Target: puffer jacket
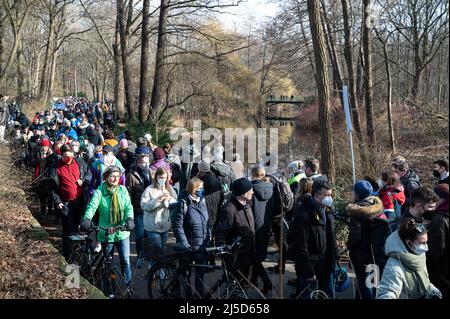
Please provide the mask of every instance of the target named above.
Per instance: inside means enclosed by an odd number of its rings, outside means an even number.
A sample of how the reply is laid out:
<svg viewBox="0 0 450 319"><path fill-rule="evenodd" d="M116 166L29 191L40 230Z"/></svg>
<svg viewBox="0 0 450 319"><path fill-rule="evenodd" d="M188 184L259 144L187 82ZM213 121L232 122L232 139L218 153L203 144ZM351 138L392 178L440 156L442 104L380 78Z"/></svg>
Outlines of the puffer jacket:
<svg viewBox="0 0 450 319"><path fill-rule="evenodd" d="M145 190L142 196L140 203L144 215L143 217L144 229L147 231L162 233L169 231L171 227L170 210L169 208L164 206L162 202L157 203L157 198L164 193L170 194L171 198L169 204L177 203L177 196L175 192L172 187L165 189L161 190L153 186L155 185L149 185Z"/></svg>
<svg viewBox="0 0 450 319"><path fill-rule="evenodd" d="M413 169L409 169L407 173L404 175L400 177L400 181L404 187L405 197L406 197L406 201L404 206L408 207L410 202L409 200L412 192L415 189L421 186L419 177L415 172Z"/></svg>
<svg viewBox="0 0 450 319"><path fill-rule="evenodd" d="M426 254L418 255L409 252L399 235L397 230L386 239L385 252L389 257L383 272L378 292L378 299L417 299L430 297L434 295L440 295L439 290L430 282L426 265Z"/></svg>
<svg viewBox="0 0 450 319"><path fill-rule="evenodd" d="M386 240L390 233L389 225L387 221L379 216L384 216L383 211L384 210L382 202L378 197L371 196L354 203L348 204L346 208L346 214L350 217L349 234L347 245L352 263L357 268L365 269L365 265L370 264L377 264L382 272L387 260L384 250Z"/></svg>
<svg viewBox="0 0 450 319"><path fill-rule="evenodd" d="M183 192L180 197L179 202L179 207L173 219L173 231L177 241L182 243L186 247L191 246L194 250L198 250L200 247L204 247L209 243L211 235L211 229L208 222L208 212L204 198L197 202L198 201L193 200L191 196L185 192Z"/></svg>
<svg viewBox="0 0 450 319"><path fill-rule="evenodd" d="M223 200L223 194L222 187L218 178L214 174L210 173L206 173L200 176L200 178L204 182L205 195L205 202L207 207L209 218L209 225L213 228L217 219L217 216Z"/></svg>
<svg viewBox="0 0 450 319"><path fill-rule="evenodd" d="M99 219L99 226L106 228L117 226L110 223L110 216L111 196L107 189L106 183L103 183L94 193L92 198L87 207L84 217L86 219L92 220L92 219L98 209L100 218ZM121 213L121 222L118 224L124 226L127 218L134 219L133 207L127 190L123 185L119 185L117 190L118 198ZM129 231L116 231L113 235L109 235L108 242L118 242L131 236ZM105 241L105 231L102 230L98 232L97 237L98 241L103 242Z"/></svg>
<svg viewBox="0 0 450 319"><path fill-rule="evenodd" d="M272 222L271 221L271 211L274 207L273 194L273 185L269 182L265 182L261 180L252 181L254 193L252 205L252 211L254 215L255 223L255 244L256 258L260 261L266 260L267 254L267 248L269 241L269 234Z"/></svg>

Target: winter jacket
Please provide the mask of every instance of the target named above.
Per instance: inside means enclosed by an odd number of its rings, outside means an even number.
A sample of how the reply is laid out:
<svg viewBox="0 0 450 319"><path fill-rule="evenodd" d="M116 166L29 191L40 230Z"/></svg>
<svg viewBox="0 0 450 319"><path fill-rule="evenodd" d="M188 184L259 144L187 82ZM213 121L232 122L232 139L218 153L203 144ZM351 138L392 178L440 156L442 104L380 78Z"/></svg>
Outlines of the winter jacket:
<svg viewBox="0 0 450 319"><path fill-rule="evenodd" d="M449 205L448 200L436 208L436 216L431 221L428 227L428 244L429 250L427 253L427 267L429 271L430 280L442 293L444 298L448 298L449 282Z"/></svg>
<svg viewBox="0 0 450 319"><path fill-rule="evenodd" d="M144 229L147 231L163 233L169 231L171 227L170 210L169 208L164 206L162 202L157 202L157 198L164 193L170 194L171 198L168 204L177 203L177 196L175 192L171 187L168 189L160 190L153 185L149 185L145 190L142 196L140 203L144 215L143 217Z"/></svg>
<svg viewBox="0 0 450 319"><path fill-rule="evenodd" d="M107 228L118 226L110 222L110 216L111 196L107 189L107 184L103 183L94 193L92 198L87 206L84 218L91 220L97 211L99 212L99 226ZM120 209L122 213L119 225L125 226L125 220L129 218L134 219L133 207L127 190L123 185L118 185L118 197ZM118 242L129 237L131 232L127 231L116 231L113 235L109 235L108 242ZM105 231L102 230L97 233L97 240L101 242L105 242Z"/></svg>
<svg viewBox="0 0 450 319"><path fill-rule="evenodd" d="M386 239L385 252L389 257L383 272L378 291L378 299L418 299L440 294L439 290L430 282L426 265L426 254L419 255L409 252L399 235L397 230Z"/></svg>
<svg viewBox="0 0 450 319"><path fill-rule="evenodd" d="M66 127L64 127L57 133L56 138L58 139L61 134L63 134L68 137L70 137L74 140L78 140L78 136L76 132L73 128L70 128L70 130L66 129Z"/></svg>
<svg viewBox="0 0 450 319"><path fill-rule="evenodd" d="M17 119L17 120L21 126L22 130L23 129L26 127L30 126L30 122L26 115L23 113L21 113Z"/></svg>
<svg viewBox="0 0 450 319"><path fill-rule="evenodd" d="M208 212L209 217L208 222L212 230L216 222L218 213L223 201L223 193L221 185L219 180L214 174L210 173L203 173L199 178L203 181L204 185L205 195L205 201Z"/></svg>
<svg viewBox="0 0 450 319"><path fill-rule="evenodd" d="M383 211L383 205L381 201L378 197L371 196L357 202L347 205L346 210L347 215L350 217L349 234L347 245L352 263L355 268L360 268L364 273L366 264L377 264L381 272L387 260L384 250L386 239L391 234L387 220L380 218L380 214L384 216Z"/></svg>
<svg viewBox="0 0 450 319"><path fill-rule="evenodd" d="M397 201L399 205L404 205L406 199L403 187L401 186L397 188L392 186L389 186L384 189L380 190L379 197L381 198L383 205L384 209L384 213L386 217L390 216L394 216L395 206L394 200L395 201Z"/></svg>
<svg viewBox="0 0 450 319"><path fill-rule="evenodd" d="M135 160L135 155L127 150L125 156L124 153L120 152L116 155L116 157L121 163L125 170L126 175L127 174L130 172L131 166L134 164Z"/></svg>
<svg viewBox="0 0 450 319"><path fill-rule="evenodd" d="M179 209L175 212L175 216L173 218L173 231L177 241L181 243L186 247L191 246L193 250L197 250L201 247L205 247L209 243L211 235L211 229L209 225L208 218L209 218L206 204L204 198L197 202L190 195L185 192L183 192L180 197L179 202Z"/></svg>
<svg viewBox="0 0 450 319"><path fill-rule="evenodd" d="M7 126L7 123L8 125L10 115L7 108L2 104L0 106L0 126Z"/></svg>
<svg viewBox="0 0 450 319"><path fill-rule="evenodd" d="M271 219L271 211L274 207L273 190L273 185L269 182L265 182L261 180L252 181L254 193L252 205L252 211L254 215L255 225L255 244L256 258L260 261L265 260L267 256L267 249L269 238L269 234L272 222Z"/></svg>
<svg viewBox="0 0 450 319"><path fill-rule="evenodd" d="M400 181L404 187L406 200L405 205L407 208L409 205L410 201L410 197L413 190L421 186L419 177L415 172L413 169L409 169L407 173L404 175L400 177Z"/></svg>
<svg viewBox="0 0 450 319"><path fill-rule="evenodd" d="M314 266L321 260L325 260L323 270L330 273L334 273L335 264L338 253L336 244L334 220L332 212L327 208L323 208L311 197L306 197L301 205L296 206L293 220L287 234L287 241L288 247L287 254L287 258L293 260L300 271L300 275L305 278L310 278L315 275Z"/></svg>
<svg viewBox="0 0 450 319"><path fill-rule="evenodd" d="M232 169L233 173L235 179L238 179L242 177L245 177L245 169L243 164L242 161L238 160L230 163L230 168Z"/></svg>
<svg viewBox="0 0 450 319"><path fill-rule="evenodd" d="M141 169L137 165L131 169L130 173L126 177L126 186L131 198L132 203L135 215L141 214L143 213L140 204L141 199L142 195L145 190L152 182L151 178L151 173L149 173L147 178Z"/></svg>
<svg viewBox="0 0 450 319"><path fill-rule="evenodd" d="M214 162L210 164L211 172L215 174L218 177L225 192L229 192L231 184L236 178L233 172L233 171L229 165L223 162Z"/></svg>
<svg viewBox="0 0 450 319"><path fill-rule="evenodd" d="M215 234L216 245L219 246L225 244L232 244L239 235L241 238L241 245L238 251L237 262L237 268L239 269L249 267L254 263L255 255L255 231L253 214L250 205L243 206L234 196L231 196L229 201L224 206L219 213L214 232Z"/></svg>
<svg viewBox="0 0 450 319"><path fill-rule="evenodd" d="M78 165L80 173L80 179L83 181L82 186L84 203L86 204L88 200L89 196L89 185L91 181L92 177L91 173L87 165L82 158L75 158L75 160ZM49 174L51 185L50 187L53 200L56 204L63 203L59 195L59 179L57 171L58 161L49 168Z"/></svg>

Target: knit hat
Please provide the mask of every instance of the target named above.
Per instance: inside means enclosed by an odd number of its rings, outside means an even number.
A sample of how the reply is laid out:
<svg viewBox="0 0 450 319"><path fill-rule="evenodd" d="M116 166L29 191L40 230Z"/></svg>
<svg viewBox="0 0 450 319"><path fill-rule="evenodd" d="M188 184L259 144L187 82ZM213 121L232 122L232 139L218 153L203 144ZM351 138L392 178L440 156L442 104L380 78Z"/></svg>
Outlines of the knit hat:
<svg viewBox="0 0 450 319"><path fill-rule="evenodd" d="M124 149L128 148L128 141L125 139L121 139L119 143L119 147L120 149Z"/></svg>
<svg viewBox="0 0 450 319"><path fill-rule="evenodd" d="M444 184L439 184L435 186L434 191L439 197L445 199L449 199L449 184L443 183Z"/></svg>
<svg viewBox="0 0 450 319"><path fill-rule="evenodd" d="M203 160L198 164L198 170L201 172L205 173L210 172L210 164L207 162Z"/></svg>
<svg viewBox="0 0 450 319"><path fill-rule="evenodd" d="M367 181L365 180L360 180L356 182L353 188L353 189L355 193L358 197L359 199L363 199L368 197L372 195L373 189L372 185Z"/></svg>
<svg viewBox="0 0 450 319"><path fill-rule="evenodd" d="M231 184L231 188L233 195L237 196L241 196L243 195L253 188L253 185L247 178L243 177L241 178L236 180Z"/></svg>
<svg viewBox="0 0 450 319"><path fill-rule="evenodd" d="M121 169L117 166L115 166L111 165L113 166L108 166L104 171L102 175L103 179L104 180L108 178L112 173L117 172L120 174L122 174L122 173Z"/></svg>
<svg viewBox="0 0 450 319"><path fill-rule="evenodd" d="M105 153L109 153L114 151L113 147L109 145L104 145L102 151Z"/></svg>
<svg viewBox="0 0 450 319"><path fill-rule="evenodd" d="M45 147L44 146L50 147L51 145L50 141L47 139L43 139L40 144L41 147Z"/></svg>
<svg viewBox="0 0 450 319"><path fill-rule="evenodd" d="M163 149L159 148L157 148L153 151L154 159L156 160L160 160L164 158L165 157L165 153Z"/></svg>
<svg viewBox="0 0 450 319"><path fill-rule="evenodd" d="M135 155L147 154L148 156L150 153L150 148L148 147L137 147L135 150Z"/></svg>

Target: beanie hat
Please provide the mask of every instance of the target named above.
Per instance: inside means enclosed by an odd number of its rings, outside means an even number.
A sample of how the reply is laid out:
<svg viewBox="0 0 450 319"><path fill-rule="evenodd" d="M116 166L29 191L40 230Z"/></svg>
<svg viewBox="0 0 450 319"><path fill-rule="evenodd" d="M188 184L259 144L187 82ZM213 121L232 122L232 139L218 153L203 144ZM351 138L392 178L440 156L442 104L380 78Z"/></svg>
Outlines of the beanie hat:
<svg viewBox="0 0 450 319"><path fill-rule="evenodd" d="M449 199L449 184L443 183L444 184L439 184L435 186L434 191L439 197L445 199Z"/></svg>
<svg viewBox="0 0 450 319"><path fill-rule="evenodd" d="M122 149L128 148L128 141L125 139L121 139L119 143L119 148Z"/></svg>
<svg viewBox="0 0 450 319"><path fill-rule="evenodd" d="M135 154L138 155L145 154L149 155L150 153L150 148L148 147L137 147L135 150Z"/></svg>
<svg viewBox="0 0 450 319"><path fill-rule="evenodd" d="M210 172L210 164L207 162L203 160L198 164L198 169L199 171L204 173L209 172Z"/></svg>
<svg viewBox="0 0 450 319"><path fill-rule="evenodd" d="M115 172L119 172L119 174L123 174L122 173L121 169L117 166L115 166L111 165L104 169L103 174L102 173L103 180L107 179L111 174Z"/></svg>
<svg viewBox="0 0 450 319"><path fill-rule="evenodd" d="M155 160L160 160L164 158L165 154L164 150L160 148L156 148L153 152L153 153Z"/></svg>
<svg viewBox="0 0 450 319"><path fill-rule="evenodd" d="M247 178L243 177L241 178L236 180L231 184L231 188L233 195L237 196L241 196L243 195L253 188L253 185Z"/></svg>
<svg viewBox="0 0 450 319"><path fill-rule="evenodd" d="M372 195L373 189L372 185L367 181L365 180L360 180L356 182L353 188L353 189L355 193L358 197L359 199L363 199Z"/></svg>
<svg viewBox="0 0 450 319"><path fill-rule="evenodd" d="M49 140L47 139L43 139L40 144L41 147L45 147L44 146L50 147L51 145Z"/></svg>

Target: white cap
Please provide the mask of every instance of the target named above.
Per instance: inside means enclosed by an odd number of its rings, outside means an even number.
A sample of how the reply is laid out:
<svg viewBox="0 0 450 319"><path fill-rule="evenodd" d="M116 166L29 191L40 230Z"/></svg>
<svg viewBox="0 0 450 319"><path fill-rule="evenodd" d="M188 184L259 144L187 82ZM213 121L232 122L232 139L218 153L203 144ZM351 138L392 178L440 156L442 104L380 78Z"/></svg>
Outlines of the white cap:
<svg viewBox="0 0 450 319"><path fill-rule="evenodd" d="M147 132L144 136L149 142L152 138L152 136L148 133Z"/></svg>

